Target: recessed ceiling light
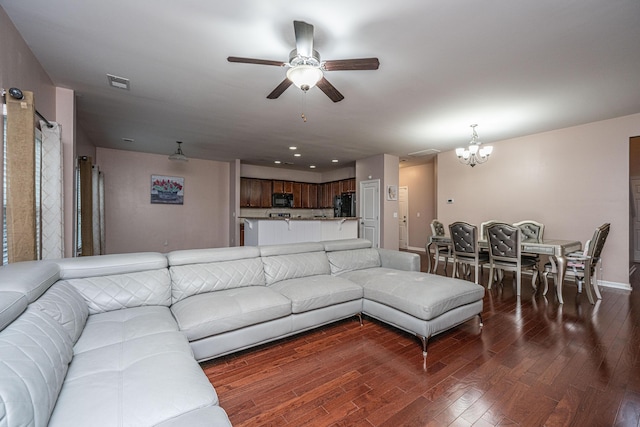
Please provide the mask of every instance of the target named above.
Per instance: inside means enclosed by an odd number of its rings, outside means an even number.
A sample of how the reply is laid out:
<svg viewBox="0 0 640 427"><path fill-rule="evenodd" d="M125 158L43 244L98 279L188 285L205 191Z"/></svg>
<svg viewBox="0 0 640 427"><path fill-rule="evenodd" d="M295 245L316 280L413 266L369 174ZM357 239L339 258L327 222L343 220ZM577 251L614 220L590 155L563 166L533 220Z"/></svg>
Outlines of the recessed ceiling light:
<svg viewBox="0 0 640 427"><path fill-rule="evenodd" d="M273 162L276 164L281 164L281 161L277 160Z"/></svg>
<svg viewBox="0 0 640 427"><path fill-rule="evenodd" d="M333 159L332 161L333 163L337 163L340 161L337 159Z"/></svg>
<svg viewBox="0 0 640 427"><path fill-rule="evenodd" d="M295 146L290 146L289 149L291 150L295 150L298 148Z"/></svg>
<svg viewBox="0 0 640 427"><path fill-rule="evenodd" d="M294 157L301 157L301 154L300 153L296 153L295 152Z"/></svg>
<svg viewBox="0 0 640 427"><path fill-rule="evenodd" d="M308 166L312 169L317 168L315 167L317 166L313 165Z"/></svg>

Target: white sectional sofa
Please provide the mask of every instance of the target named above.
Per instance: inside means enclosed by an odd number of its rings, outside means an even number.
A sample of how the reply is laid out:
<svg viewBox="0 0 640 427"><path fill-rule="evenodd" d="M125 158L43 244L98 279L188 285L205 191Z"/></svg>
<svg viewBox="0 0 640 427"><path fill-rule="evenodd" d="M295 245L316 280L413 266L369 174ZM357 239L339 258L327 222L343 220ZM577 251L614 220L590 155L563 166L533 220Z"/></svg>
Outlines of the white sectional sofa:
<svg viewBox="0 0 640 427"><path fill-rule="evenodd" d="M11 264L0 269L0 426L227 426L231 425L198 361L207 360L356 315L365 314L419 336L426 356L428 338L482 313L483 287L468 282L419 272L419 257L415 254L371 248L371 242L360 239L338 241L271 246L184 250L167 253L138 253Z"/></svg>

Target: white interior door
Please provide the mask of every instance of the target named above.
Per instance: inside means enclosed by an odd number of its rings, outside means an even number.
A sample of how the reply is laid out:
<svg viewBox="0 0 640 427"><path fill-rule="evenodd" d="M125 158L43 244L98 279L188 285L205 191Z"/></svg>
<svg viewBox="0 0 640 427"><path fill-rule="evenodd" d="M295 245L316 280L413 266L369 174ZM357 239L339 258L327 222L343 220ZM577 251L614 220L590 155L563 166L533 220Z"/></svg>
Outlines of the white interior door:
<svg viewBox="0 0 640 427"><path fill-rule="evenodd" d="M635 210L635 214L633 220L633 238L634 258L634 262L640 262L640 178L632 178L630 184L633 197Z"/></svg>
<svg viewBox="0 0 640 427"><path fill-rule="evenodd" d="M405 187L399 187L398 199L399 205L399 249L408 249L408 220L408 187L404 186Z"/></svg>
<svg viewBox="0 0 640 427"><path fill-rule="evenodd" d="M369 240L373 243L373 247L378 248L380 243L379 240L379 230L380 226L379 222L380 200L380 180L372 180L370 181L361 181L360 184L360 237Z"/></svg>

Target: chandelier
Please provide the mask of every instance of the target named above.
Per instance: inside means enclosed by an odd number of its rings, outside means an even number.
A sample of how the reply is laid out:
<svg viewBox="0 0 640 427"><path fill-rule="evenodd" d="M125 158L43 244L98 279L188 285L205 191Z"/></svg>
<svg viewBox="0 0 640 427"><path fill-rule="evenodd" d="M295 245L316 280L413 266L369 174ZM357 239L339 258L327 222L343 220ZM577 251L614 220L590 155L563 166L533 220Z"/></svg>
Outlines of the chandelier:
<svg viewBox="0 0 640 427"><path fill-rule="evenodd" d="M469 144L468 148L456 148L456 155L461 163L474 167L476 164L480 164L486 162L493 150L493 146L482 146L482 144L479 140L476 130L477 124L471 125L472 131L472 138Z"/></svg>

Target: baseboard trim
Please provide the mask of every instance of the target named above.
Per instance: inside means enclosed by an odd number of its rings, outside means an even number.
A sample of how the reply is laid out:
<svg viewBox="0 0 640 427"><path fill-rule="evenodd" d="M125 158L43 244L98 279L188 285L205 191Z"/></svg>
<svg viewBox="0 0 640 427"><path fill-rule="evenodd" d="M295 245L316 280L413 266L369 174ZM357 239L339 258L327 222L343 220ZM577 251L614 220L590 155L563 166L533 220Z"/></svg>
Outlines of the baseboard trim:
<svg viewBox="0 0 640 427"><path fill-rule="evenodd" d="M628 283L614 282L608 281L598 280L598 285L602 287L624 290L628 291L632 291L632 286Z"/></svg>
<svg viewBox="0 0 640 427"><path fill-rule="evenodd" d="M413 247L409 246L408 245L407 250L419 252L423 252L426 253L426 248L424 247Z"/></svg>

